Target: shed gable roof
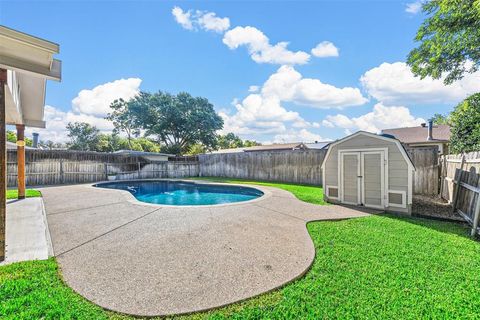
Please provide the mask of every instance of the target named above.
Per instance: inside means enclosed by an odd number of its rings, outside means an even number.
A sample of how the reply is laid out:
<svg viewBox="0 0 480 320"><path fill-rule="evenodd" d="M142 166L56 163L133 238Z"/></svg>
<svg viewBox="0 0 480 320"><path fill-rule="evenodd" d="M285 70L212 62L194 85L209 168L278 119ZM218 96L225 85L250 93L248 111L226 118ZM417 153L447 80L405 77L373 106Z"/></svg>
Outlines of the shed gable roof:
<svg viewBox="0 0 480 320"><path fill-rule="evenodd" d="M395 144L406 161L413 170L415 170L415 167L412 161L408 155L405 149L399 140L390 137L379 135L364 131L359 131L355 133L333 142L329 145L328 150L321 167L324 168L325 163L330 155L332 147L342 143L346 141L362 135L365 136L378 139L395 143Z"/></svg>

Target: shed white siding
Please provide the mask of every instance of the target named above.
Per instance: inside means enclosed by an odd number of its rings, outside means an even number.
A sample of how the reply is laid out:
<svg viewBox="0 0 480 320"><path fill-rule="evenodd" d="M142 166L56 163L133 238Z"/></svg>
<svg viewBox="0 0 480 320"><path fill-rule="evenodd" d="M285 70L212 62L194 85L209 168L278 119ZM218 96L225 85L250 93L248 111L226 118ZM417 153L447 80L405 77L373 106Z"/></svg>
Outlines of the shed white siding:
<svg viewBox="0 0 480 320"><path fill-rule="evenodd" d="M345 138L331 145L323 164L324 176L324 191L326 199L332 202L341 202L340 198L330 195L337 195L335 190L330 193L328 189L336 188L340 195L342 182L340 172L341 160L339 159L341 152L366 152L374 150L385 153L385 170L384 174L385 182L384 191L385 199L383 207L388 211L392 211L410 213L413 166L407 156L402 147L397 140L384 137L364 132L360 132ZM378 157L369 155L363 158L365 162L363 169L369 177L365 184L365 190L362 190L367 198L375 191L379 190L380 186L375 187L373 182L381 180L377 177L371 175L378 175L378 171L373 170L373 166L371 162L379 163ZM398 203L399 199L404 200L402 205L396 206L389 206L389 201Z"/></svg>

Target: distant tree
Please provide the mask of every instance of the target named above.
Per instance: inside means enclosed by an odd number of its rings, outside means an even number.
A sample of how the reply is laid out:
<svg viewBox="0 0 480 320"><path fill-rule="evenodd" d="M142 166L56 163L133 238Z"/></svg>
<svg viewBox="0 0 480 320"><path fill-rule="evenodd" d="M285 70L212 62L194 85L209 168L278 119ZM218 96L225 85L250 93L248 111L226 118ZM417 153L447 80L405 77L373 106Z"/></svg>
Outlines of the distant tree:
<svg viewBox="0 0 480 320"><path fill-rule="evenodd" d="M448 125L449 123L449 116L444 115L436 113L437 114L434 114L430 120L432 120L435 125Z"/></svg>
<svg viewBox="0 0 480 320"><path fill-rule="evenodd" d="M52 150L55 149L62 149L67 147L64 145L65 144L53 142L52 140L48 140L44 141L42 140L38 142L38 147L44 149Z"/></svg>
<svg viewBox="0 0 480 320"><path fill-rule="evenodd" d="M480 151L480 92L467 98L462 103L458 104L450 116L450 121L452 125L451 134L451 141L450 150L454 153L458 153L476 151Z"/></svg>
<svg viewBox="0 0 480 320"><path fill-rule="evenodd" d="M15 132L10 130L7 130L7 141L14 143L16 143L17 139L17 136ZM33 143L32 139L25 137L25 145L28 146L32 146L33 144Z"/></svg>
<svg viewBox="0 0 480 320"><path fill-rule="evenodd" d="M69 122L66 127L67 131L67 135L70 139L70 141L67 145L69 149L74 150L93 151L97 151L97 146L99 139L100 131L96 127L84 122Z"/></svg>
<svg viewBox="0 0 480 320"><path fill-rule="evenodd" d="M110 107L113 111L107 115L106 119L112 121L114 126L113 133L117 134L122 132L126 134L129 147L128 149L133 150L132 143L132 139L140 134L140 131L138 127L138 123L136 122L128 103L123 99L118 99L111 103Z"/></svg>
<svg viewBox="0 0 480 320"><path fill-rule="evenodd" d="M245 146L244 145L243 140L239 137L233 133L228 133L224 135L218 135L217 139L217 143L216 147L219 149L237 148Z"/></svg>
<svg viewBox="0 0 480 320"><path fill-rule="evenodd" d="M128 108L136 127L144 129L146 137L155 137L161 146L161 151L174 154L183 154L187 152L191 146L197 143L201 143L208 148L216 145L216 131L222 129L223 125L223 120L215 111L212 104L206 98L194 97L187 93L180 93L176 95L160 92L152 94L143 92L128 102Z"/></svg>
<svg viewBox="0 0 480 320"><path fill-rule="evenodd" d="M259 142L250 140L243 140L238 136L233 133L228 133L224 135L218 135L216 149L224 149L235 148L248 147L261 145Z"/></svg>
<svg viewBox="0 0 480 320"><path fill-rule="evenodd" d="M160 152L161 149L159 144L156 142L144 137L139 137L141 138L134 139L135 143L139 145L141 149L141 151L148 152Z"/></svg>
<svg viewBox="0 0 480 320"><path fill-rule="evenodd" d="M208 151L207 150L202 144L198 143L191 145L189 149L186 153L188 155L195 155L202 154Z"/></svg>
<svg viewBox="0 0 480 320"><path fill-rule="evenodd" d="M244 140L243 144L245 148L246 147L259 146L261 145L261 143L253 140Z"/></svg>
<svg viewBox="0 0 480 320"><path fill-rule="evenodd" d="M463 77L465 73L472 73L478 70L480 63L480 1L476 0L431 0L423 2L423 10L428 16L418 30L415 39L421 44L409 53L407 62L411 67L414 74L423 78L430 76L437 80L446 74L445 83L449 84Z"/></svg>

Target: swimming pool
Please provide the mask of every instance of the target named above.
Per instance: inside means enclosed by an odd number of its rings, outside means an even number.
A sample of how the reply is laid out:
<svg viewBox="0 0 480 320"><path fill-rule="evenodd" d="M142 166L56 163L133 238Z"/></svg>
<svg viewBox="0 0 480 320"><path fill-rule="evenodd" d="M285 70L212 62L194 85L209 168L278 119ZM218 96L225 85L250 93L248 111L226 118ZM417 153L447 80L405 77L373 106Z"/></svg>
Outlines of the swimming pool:
<svg viewBox="0 0 480 320"><path fill-rule="evenodd" d="M93 186L102 188L117 189L129 191L137 200L149 203L181 206L192 205L209 205L248 201L259 197L263 195L263 191L248 187L211 184L184 181L164 180L157 180L153 181L129 181L100 183Z"/></svg>

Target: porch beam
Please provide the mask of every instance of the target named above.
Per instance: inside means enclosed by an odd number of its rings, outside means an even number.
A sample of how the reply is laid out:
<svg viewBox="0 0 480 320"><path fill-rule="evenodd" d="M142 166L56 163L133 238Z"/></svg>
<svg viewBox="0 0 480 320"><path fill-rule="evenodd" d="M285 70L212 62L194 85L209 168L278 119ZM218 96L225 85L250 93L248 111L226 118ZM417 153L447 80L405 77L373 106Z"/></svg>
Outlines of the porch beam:
<svg viewBox="0 0 480 320"><path fill-rule="evenodd" d="M25 129L25 125L19 124L16 125L17 133L17 143L16 141L17 149L17 168L18 172L17 177L18 199L25 199L25 190L26 186L25 175L25 140L24 135Z"/></svg>
<svg viewBox="0 0 480 320"><path fill-rule="evenodd" d="M6 243L6 123L5 125L6 113L5 106L6 102L5 93L5 89L7 82L7 70L3 69L0 69L0 262L5 261Z"/></svg>

